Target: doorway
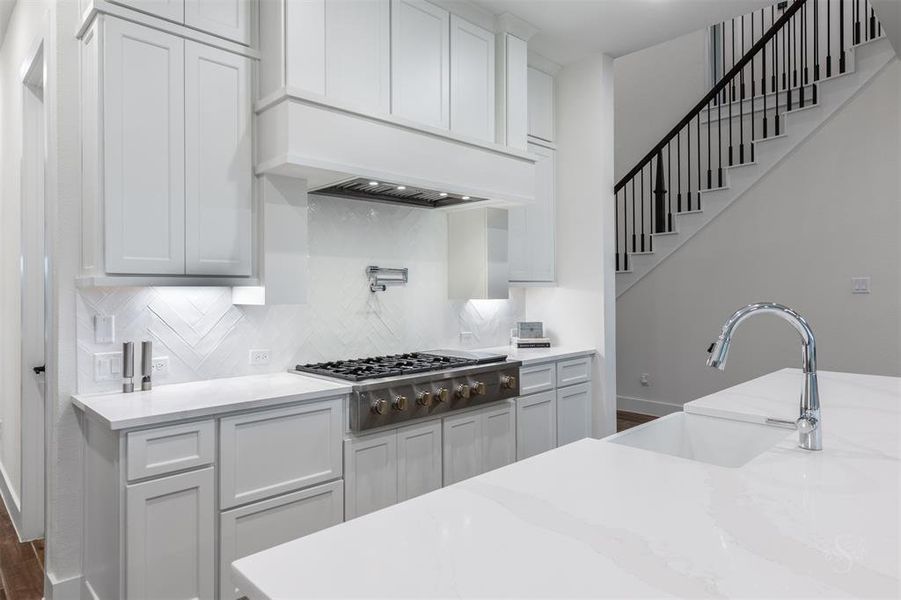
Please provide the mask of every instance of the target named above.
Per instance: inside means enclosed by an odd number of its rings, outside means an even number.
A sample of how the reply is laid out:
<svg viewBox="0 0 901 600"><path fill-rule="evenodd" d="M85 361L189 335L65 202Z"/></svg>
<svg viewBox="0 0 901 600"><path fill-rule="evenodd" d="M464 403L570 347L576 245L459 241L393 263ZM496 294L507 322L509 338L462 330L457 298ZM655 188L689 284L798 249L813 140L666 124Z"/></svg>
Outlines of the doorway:
<svg viewBox="0 0 901 600"><path fill-rule="evenodd" d="M18 361L13 361L18 381L18 397L5 400L3 420L0 424L2 454L0 490L19 539L23 541L38 539L44 536L44 451L45 373L47 306L46 300L48 267L45 228L45 192L46 138L44 93L45 73L44 47L42 43L37 45L22 69L22 152L20 170L20 206L19 309L20 317Z"/></svg>

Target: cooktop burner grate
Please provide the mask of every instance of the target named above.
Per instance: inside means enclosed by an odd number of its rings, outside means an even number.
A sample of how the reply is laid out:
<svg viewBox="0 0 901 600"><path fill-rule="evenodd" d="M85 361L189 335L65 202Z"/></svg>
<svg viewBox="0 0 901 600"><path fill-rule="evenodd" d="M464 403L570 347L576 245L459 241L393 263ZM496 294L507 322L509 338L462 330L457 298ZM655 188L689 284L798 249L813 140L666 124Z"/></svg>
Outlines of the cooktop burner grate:
<svg viewBox="0 0 901 600"><path fill-rule="evenodd" d="M318 374L353 381L382 378L441 370L476 364L476 360L450 356L444 356L415 352L402 354L300 365L295 366L297 371Z"/></svg>

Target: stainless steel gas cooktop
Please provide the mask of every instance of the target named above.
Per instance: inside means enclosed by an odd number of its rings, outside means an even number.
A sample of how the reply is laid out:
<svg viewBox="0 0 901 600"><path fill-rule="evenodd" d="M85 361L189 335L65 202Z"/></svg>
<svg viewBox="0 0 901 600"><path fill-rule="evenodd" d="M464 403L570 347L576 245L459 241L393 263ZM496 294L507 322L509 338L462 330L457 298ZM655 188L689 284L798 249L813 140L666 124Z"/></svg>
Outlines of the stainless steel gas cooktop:
<svg viewBox="0 0 901 600"><path fill-rule="evenodd" d="M396 424L519 396L518 368L521 362L507 360L507 355L454 350L435 350L383 356L297 365L294 372L344 380L354 382L349 411L351 431L361 431Z"/></svg>

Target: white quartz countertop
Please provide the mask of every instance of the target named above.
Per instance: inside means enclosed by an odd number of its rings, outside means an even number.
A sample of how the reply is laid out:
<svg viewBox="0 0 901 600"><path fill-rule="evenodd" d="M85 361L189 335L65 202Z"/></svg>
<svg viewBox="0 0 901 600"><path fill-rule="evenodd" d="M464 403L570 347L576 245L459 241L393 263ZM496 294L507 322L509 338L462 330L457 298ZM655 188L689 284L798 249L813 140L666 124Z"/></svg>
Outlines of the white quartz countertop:
<svg viewBox="0 0 901 600"><path fill-rule="evenodd" d="M233 568L242 591L252 599L351 598L622 597L733 597L756 598L899 597L899 511L901 379L823 372L819 376L824 432L822 453L797 449L797 432L785 430L785 439L737 469L722 467L598 440L584 440L238 560ZM802 378L798 370L782 370L698 401L697 407L734 414L795 416Z"/></svg>
<svg viewBox="0 0 901 600"><path fill-rule="evenodd" d="M510 346L500 346L489 348L479 349L480 351L491 352L495 352L499 354L507 354L508 359L521 361L523 366L528 366L545 362L560 360L582 356L592 355L596 352L595 348L569 347L564 346L547 348L534 348L520 349Z"/></svg>
<svg viewBox="0 0 901 600"><path fill-rule="evenodd" d="M117 393L73 396L73 403L80 409L104 423L114 430L160 424L168 422L221 414L227 412L347 394L351 389L351 384L338 382L286 372L269 374L207 380L180 384L161 385L149 391L137 391L129 394Z"/></svg>

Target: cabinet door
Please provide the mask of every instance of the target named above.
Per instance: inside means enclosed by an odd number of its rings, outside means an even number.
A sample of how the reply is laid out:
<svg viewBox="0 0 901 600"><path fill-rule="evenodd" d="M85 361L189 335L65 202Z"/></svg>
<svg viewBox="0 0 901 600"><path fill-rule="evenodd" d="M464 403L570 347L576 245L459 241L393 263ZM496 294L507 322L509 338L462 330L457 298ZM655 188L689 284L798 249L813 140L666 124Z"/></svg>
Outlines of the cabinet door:
<svg viewBox="0 0 901 600"><path fill-rule="evenodd" d="M185 0L113 0L115 3L169 20L181 23L184 22L185 12Z"/></svg>
<svg viewBox="0 0 901 600"><path fill-rule="evenodd" d="M516 399L516 434L517 460L521 460L552 449L557 446L557 405L556 392L553 390Z"/></svg>
<svg viewBox="0 0 901 600"><path fill-rule="evenodd" d="M528 135L552 142L555 138L555 93L553 76L534 68L528 67Z"/></svg>
<svg viewBox="0 0 901 600"><path fill-rule="evenodd" d="M223 509L339 478L342 473L341 443L343 432L342 398L248 413L220 419L220 504Z"/></svg>
<svg viewBox="0 0 901 600"><path fill-rule="evenodd" d="M391 48L392 64L392 86L391 100L393 113L420 123L446 129L449 123L449 12L423 0L392 0L391 18L392 22Z"/></svg>
<svg viewBox="0 0 901 600"><path fill-rule="evenodd" d="M440 488L442 484L442 458L441 421L434 421L426 424L402 428L397 430L397 501L403 501Z"/></svg>
<svg viewBox="0 0 901 600"><path fill-rule="evenodd" d="M212 598L214 593L214 537L215 531L214 470L209 468L126 486L125 576L127 597L134 600L168 598L190 599L195 598Z"/></svg>
<svg viewBox="0 0 901 600"><path fill-rule="evenodd" d="M483 462L481 472L485 472L516 462L516 443L515 406L511 403L505 403L500 407L487 410L482 413L483 424L482 431Z"/></svg>
<svg viewBox="0 0 901 600"><path fill-rule="evenodd" d="M590 436L592 424L591 388L589 383L585 383L557 389L557 445L561 446Z"/></svg>
<svg viewBox="0 0 901 600"><path fill-rule="evenodd" d="M451 131L489 141L495 141L495 45L494 34L454 15L451 18L450 56L451 74L450 87Z"/></svg>
<svg viewBox="0 0 901 600"><path fill-rule="evenodd" d="M395 504L397 500L397 454L396 431L345 440L344 446L345 462L345 516L348 520L380 509Z"/></svg>
<svg viewBox="0 0 901 600"><path fill-rule="evenodd" d="M246 45L250 45L252 41L252 5L250 0L184 0L184 21L186 25Z"/></svg>
<svg viewBox="0 0 901 600"><path fill-rule="evenodd" d="M105 233L105 265L107 273L128 274L185 274L184 199L184 42L181 38L114 18L106 18L103 52L103 148Z"/></svg>
<svg viewBox="0 0 901 600"><path fill-rule="evenodd" d="M472 412L464 414L445 418L443 425L443 443L444 485L449 485L477 475L483 472L483 435L482 431L483 421L482 412Z"/></svg>
<svg viewBox="0 0 901 600"><path fill-rule="evenodd" d="M231 563L244 557L337 524L343 521L343 482L338 481L288 494L224 512L220 516L220 554L219 558L220 598L228 600L244 596L232 582Z"/></svg>
<svg viewBox="0 0 901 600"><path fill-rule="evenodd" d="M185 235L186 273L192 275L250 276L252 269L252 205L251 60L210 46L188 41L185 48Z"/></svg>
<svg viewBox="0 0 901 600"><path fill-rule="evenodd" d="M527 207L520 206L508 208L508 247L509 277L511 283L522 282L527 282L531 281L530 247L528 235L528 226L527 222L528 212Z"/></svg>
<svg viewBox="0 0 901 600"><path fill-rule="evenodd" d="M338 2L325 1L325 93L329 98L348 103L368 112L389 113L391 76L390 57L391 33L390 0L343 0Z"/></svg>
<svg viewBox="0 0 901 600"><path fill-rule="evenodd" d="M501 54L498 59L504 73L497 75L502 94L498 111L502 118L498 132L498 142L514 148L525 150L527 146L528 120L527 47L526 42L510 34L501 34L498 39L498 47Z"/></svg>
<svg viewBox="0 0 901 600"><path fill-rule="evenodd" d="M535 203L527 208L527 226L531 268L530 280L534 282L553 282L555 278L555 220L556 151L530 143L528 151L537 156L535 179L536 190L535 195Z"/></svg>

